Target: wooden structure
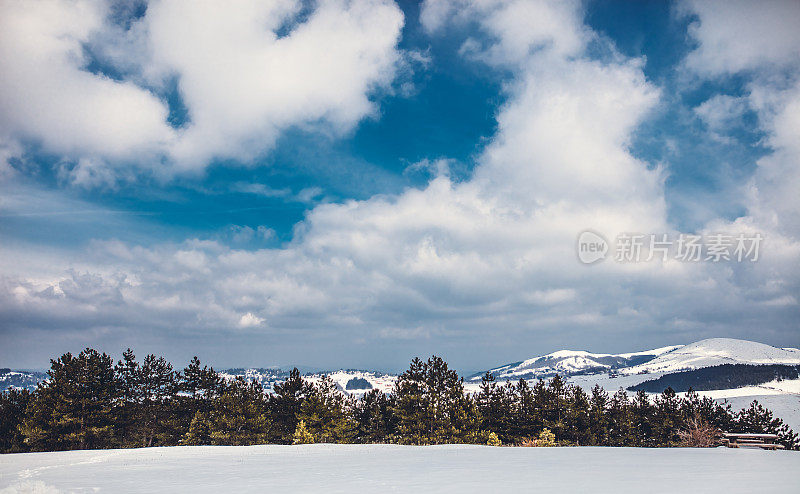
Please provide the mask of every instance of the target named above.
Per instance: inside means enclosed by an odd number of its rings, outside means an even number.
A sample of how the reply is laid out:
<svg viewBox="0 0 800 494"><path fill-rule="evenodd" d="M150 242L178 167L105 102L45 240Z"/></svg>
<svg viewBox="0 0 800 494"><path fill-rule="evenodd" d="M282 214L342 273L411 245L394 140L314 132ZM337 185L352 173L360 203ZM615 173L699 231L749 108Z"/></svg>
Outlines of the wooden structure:
<svg viewBox="0 0 800 494"><path fill-rule="evenodd" d="M784 449L784 446L776 443L778 436L775 434L737 433L723 433L722 443L726 446L732 448L756 448L776 450L777 449Z"/></svg>

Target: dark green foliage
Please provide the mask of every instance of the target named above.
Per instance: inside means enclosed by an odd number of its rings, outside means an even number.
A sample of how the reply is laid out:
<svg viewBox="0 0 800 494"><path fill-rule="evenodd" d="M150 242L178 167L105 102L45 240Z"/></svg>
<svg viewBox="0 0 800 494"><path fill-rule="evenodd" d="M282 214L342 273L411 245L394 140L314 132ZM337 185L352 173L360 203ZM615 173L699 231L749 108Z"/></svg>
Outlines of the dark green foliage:
<svg viewBox="0 0 800 494"><path fill-rule="evenodd" d="M362 378L354 377L347 382L345 388L347 390L368 390L372 389L371 384L366 379Z"/></svg>
<svg viewBox="0 0 800 494"><path fill-rule="evenodd" d="M211 399L211 405L208 412L200 410L195 413L184 439L185 444L239 445L267 444L270 431L271 422L268 415L267 398L260 383L246 381L240 377L223 385L219 395Z"/></svg>
<svg viewBox="0 0 800 494"><path fill-rule="evenodd" d="M336 385L328 376L324 376L320 381L309 387L300 409L299 420L304 422L307 429L313 436L316 442L327 443L352 443L357 433L358 424L354 421L352 410L353 406L352 401L344 394L337 390Z"/></svg>
<svg viewBox="0 0 800 494"><path fill-rule="evenodd" d="M754 400L747 409L743 409L737 414L735 424L741 432L777 434L779 436L778 443L782 445L787 449L796 449L800 448L800 441L798 438L798 434L793 432L781 419L773 417L772 412L765 408L760 404Z"/></svg>
<svg viewBox="0 0 800 494"><path fill-rule="evenodd" d="M372 389L353 404L353 415L357 425L356 442L363 443L387 443L395 433L396 425L395 417L392 412L393 405L391 397L380 391Z"/></svg>
<svg viewBox="0 0 800 494"><path fill-rule="evenodd" d="M484 376L480 391L473 396L464 392L463 380L440 357L412 361L409 369L400 376L391 395L373 389L358 399L349 398L326 376L311 386L296 369L268 395L259 383L238 378L227 382L195 357L182 372L175 371L165 359L149 354L140 364L129 349L115 367L109 356L87 348L76 357L68 353L52 361L47 381L40 383L34 392L10 390L0 395L0 452L12 452L188 444L239 445L307 442L433 444L441 443L634 446L646 447L677 446L692 423L702 423L716 430L778 434L780 443L791 450L800 447L798 437L788 426L757 402L738 413L690 390L682 399L670 387L652 400L641 389L631 398L622 388L611 396L597 385L590 394L556 376L548 382L540 380L531 386L526 381L498 383L490 373Z"/></svg>
<svg viewBox="0 0 800 494"><path fill-rule="evenodd" d="M477 406L472 398L464 393L462 380L440 357L432 356L426 363L416 357L411 363L411 367L399 377L394 390L395 400L393 411L398 421L396 440L403 444L434 444L475 442L480 439L480 418Z"/></svg>
<svg viewBox="0 0 800 494"><path fill-rule="evenodd" d="M514 442L516 429L514 418L516 414L513 387L504 385L499 385L491 373L487 372L483 377L480 391L476 397L477 404L482 418L482 429L494 432L502 443Z"/></svg>
<svg viewBox="0 0 800 494"><path fill-rule="evenodd" d="M57 360L51 360L51 368L48 372L48 380L40 384L29 402L21 429L24 436L26 446L34 451L78 449L92 449L109 447L114 436L114 422L113 407L116 396L116 381L111 357L88 348L75 357L69 352Z"/></svg>
<svg viewBox="0 0 800 494"><path fill-rule="evenodd" d="M800 375L800 366L775 364L769 365L739 364L723 364L720 365L672 373L629 387L631 391L643 390L647 392L658 393L670 388L678 392L685 392L691 389L702 391L706 390L727 389L758 385L775 380L788 379L798 379Z"/></svg>
<svg viewBox="0 0 800 494"><path fill-rule="evenodd" d="M303 402L308 391L308 385L303 381L298 369L294 368L285 382L281 384L276 384L273 389L273 394L270 398L269 403L270 414L274 422L270 438L271 442L287 444L292 444Z"/></svg>
<svg viewBox="0 0 800 494"><path fill-rule="evenodd" d="M24 437L20 429L25 417L25 413L32 394L26 390L18 390L13 388L5 392L0 394L0 452L15 452L24 451Z"/></svg>

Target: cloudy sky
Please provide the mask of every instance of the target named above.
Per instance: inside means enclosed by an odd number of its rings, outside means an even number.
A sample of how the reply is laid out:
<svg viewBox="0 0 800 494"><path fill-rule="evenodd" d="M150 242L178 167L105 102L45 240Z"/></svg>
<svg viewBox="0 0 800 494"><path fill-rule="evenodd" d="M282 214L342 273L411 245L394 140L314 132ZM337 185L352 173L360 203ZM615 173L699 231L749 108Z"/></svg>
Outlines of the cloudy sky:
<svg viewBox="0 0 800 494"><path fill-rule="evenodd" d="M180 2L1 1L0 6L0 366L42 368L52 356L90 346L118 355L128 346L182 363L195 354L218 367L286 365L402 369L413 356L437 353L465 372L564 348L619 353L719 336L750 339L780 346L800 345L800 2L662 2L437 0L394 3L390 0ZM614 240L620 233L763 235L757 262L606 261L584 266L576 256L576 236L587 228Z"/></svg>

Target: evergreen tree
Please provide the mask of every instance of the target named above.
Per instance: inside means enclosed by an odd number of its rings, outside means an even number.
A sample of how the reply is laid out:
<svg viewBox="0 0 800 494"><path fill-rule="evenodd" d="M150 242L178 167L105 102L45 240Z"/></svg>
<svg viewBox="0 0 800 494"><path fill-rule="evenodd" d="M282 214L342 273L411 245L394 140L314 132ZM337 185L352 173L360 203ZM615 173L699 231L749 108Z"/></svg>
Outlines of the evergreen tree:
<svg viewBox="0 0 800 494"><path fill-rule="evenodd" d="M608 436L608 445L613 446L625 446L634 442L635 430L633 413L631 408L631 404L626 391L620 388L611 398L607 412Z"/></svg>
<svg viewBox="0 0 800 494"><path fill-rule="evenodd" d="M673 446L679 443L679 438L678 434L684 425L680 409L681 401L676 394L671 388L667 388L662 394L655 399L654 429L656 441L659 446Z"/></svg>
<svg viewBox="0 0 800 494"><path fill-rule="evenodd" d="M515 441L515 392L513 387L498 384L491 373L487 372L483 377L480 390L476 397L477 403L482 419L482 429L496 434L503 443L511 443Z"/></svg>
<svg viewBox="0 0 800 494"><path fill-rule="evenodd" d="M299 421L295 431L293 434L293 439L292 444L311 444L316 442L313 434L308 430L304 420Z"/></svg>
<svg viewBox="0 0 800 494"><path fill-rule="evenodd" d="M309 387L300 409L298 419L305 424L317 442L328 443L348 443L353 441L357 433L357 424L351 415L352 405L351 400L336 388L336 384L326 375L321 380Z"/></svg>
<svg viewBox="0 0 800 494"><path fill-rule="evenodd" d="M540 380L532 389L524 379L520 379L516 386L515 392L516 406L516 412L514 418L514 432L513 436L518 440L522 440L536 436L544 427L542 412L544 406L541 402L541 394L545 392L544 383Z"/></svg>
<svg viewBox="0 0 800 494"><path fill-rule="evenodd" d="M464 394L463 381L440 357L433 356L425 363L416 357L411 363L410 368L401 375L395 385L395 403L393 411L398 418L397 441L405 444L436 444L460 442L485 442L480 436L480 417L477 407L472 398Z"/></svg>
<svg viewBox="0 0 800 494"><path fill-rule="evenodd" d="M191 444L234 445L266 444L270 436L270 423L266 397L260 383L245 381L242 377L237 378L225 384L219 396L213 400L211 411L207 413L199 410L195 415L189 430L184 438L184 442Z"/></svg>
<svg viewBox="0 0 800 494"><path fill-rule="evenodd" d="M384 443L389 441L394 432L394 422L391 410L391 400L386 394L377 389L373 389L363 395L353 406L352 412L357 425L356 441L360 443Z"/></svg>
<svg viewBox="0 0 800 494"><path fill-rule="evenodd" d="M206 412L198 410L192 418L187 432L183 438L182 443L186 445L208 445L212 444L212 438L211 434L213 426L214 426L210 418L210 412Z"/></svg>
<svg viewBox="0 0 800 494"><path fill-rule="evenodd" d="M782 445L787 449L794 450L800 449L800 440L798 440L798 434L793 432L782 420L773 416L772 412L764 407L755 399L748 408L744 408L737 414L735 423L740 432L755 433L774 434L778 435L778 443Z"/></svg>
<svg viewBox="0 0 800 494"><path fill-rule="evenodd" d="M561 438L567 435L566 419L567 415L567 385L561 376L555 375L548 384L547 391L548 401L544 409L544 417L546 426L554 433L556 437Z"/></svg>
<svg viewBox="0 0 800 494"><path fill-rule="evenodd" d="M569 387L567 399L568 403L567 422L567 430L562 439L577 445L585 445L592 444L592 433L590 425L590 398L584 390L575 384Z"/></svg>
<svg viewBox="0 0 800 494"><path fill-rule="evenodd" d="M591 435L591 444L596 445L608 445L608 434L607 409L609 401L607 392L598 385L595 385L592 390L590 401L589 416L589 424Z"/></svg>
<svg viewBox="0 0 800 494"><path fill-rule="evenodd" d="M176 444L180 434L180 428L176 406L176 397L178 390L178 375L164 358L151 355L146 356L141 365L137 362L133 350L129 349L123 353L123 360L119 361L115 369L118 394L116 416L119 432L123 437L122 444L146 447L156 445Z"/></svg>
<svg viewBox="0 0 800 494"><path fill-rule="evenodd" d="M293 443L293 435L297 427L298 419L305 396L308 390L308 385L303 381L298 369L294 368L285 382L274 385L272 394L269 400L270 415L273 421L272 431L270 437L270 442L289 444Z"/></svg>
<svg viewBox="0 0 800 494"><path fill-rule="evenodd" d="M32 395L26 390L19 390L12 388L0 394L0 452L20 452L25 450L24 439L20 429L25 417L25 412Z"/></svg>
<svg viewBox="0 0 800 494"><path fill-rule="evenodd" d="M652 447L657 445L657 440L655 436L655 428L653 423L655 416L655 407L650 401L647 395L643 390L638 390L635 396L632 405L632 416L634 431L634 441L631 445L642 447Z"/></svg>
<svg viewBox="0 0 800 494"><path fill-rule="evenodd" d="M137 416L136 435L140 438L142 446L163 445L176 444L179 436L176 411L173 405L178 389L178 374L173 370L172 365L163 358L151 354L146 356L142 363L139 383L141 400Z"/></svg>
<svg viewBox="0 0 800 494"><path fill-rule="evenodd" d="M76 357L68 352L57 360L52 360L47 380L39 384L33 397L29 402L21 430L30 449L37 451L74 449L91 449L106 448L113 445L114 427L112 409L116 394L113 362L110 356L87 348Z"/></svg>

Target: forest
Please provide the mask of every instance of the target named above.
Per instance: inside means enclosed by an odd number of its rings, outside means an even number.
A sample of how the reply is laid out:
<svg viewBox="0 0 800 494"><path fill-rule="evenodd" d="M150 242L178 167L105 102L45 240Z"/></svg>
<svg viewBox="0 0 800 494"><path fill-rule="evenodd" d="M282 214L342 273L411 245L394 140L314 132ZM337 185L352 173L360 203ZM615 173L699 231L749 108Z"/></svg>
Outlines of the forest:
<svg viewBox="0 0 800 494"><path fill-rule="evenodd" d="M596 385L589 393L557 376L532 383L525 381L499 383L487 372L478 393L465 393L462 379L441 357L415 358L399 377L391 393L372 390L357 399L342 393L328 377L313 384L306 382L295 368L285 382L275 385L270 394L258 383L239 378L226 380L196 357L183 369L176 369L162 357L148 355L140 362L129 348L116 364L110 355L87 348L77 355L67 353L52 362L46 378L33 392L13 389L0 394L0 449L3 453L187 445L231 445L321 443L391 443L413 445L458 443L518 446L629 446L642 447L713 446L721 431L775 433L787 450L799 448L798 435L757 401L739 412L690 391L682 398L669 388L654 397L641 390L630 396L623 388L611 394Z"/></svg>
<svg viewBox="0 0 800 494"><path fill-rule="evenodd" d="M657 392L670 388L677 392L684 392L692 389L697 391L721 389L729 389L763 384L771 381L787 379L798 379L800 375L800 366L775 364L763 365L741 364L723 364L714 366L672 373L629 387L629 391L643 390L650 393Z"/></svg>

